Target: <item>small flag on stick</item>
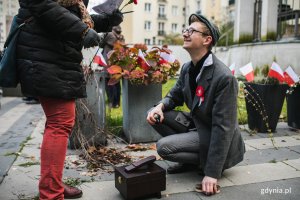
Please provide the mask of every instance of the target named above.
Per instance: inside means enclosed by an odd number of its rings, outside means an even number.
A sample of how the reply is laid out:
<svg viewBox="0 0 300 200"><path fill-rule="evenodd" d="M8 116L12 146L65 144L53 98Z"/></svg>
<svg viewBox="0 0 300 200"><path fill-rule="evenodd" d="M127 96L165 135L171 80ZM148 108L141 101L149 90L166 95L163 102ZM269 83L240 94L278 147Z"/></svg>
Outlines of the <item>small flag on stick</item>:
<svg viewBox="0 0 300 200"><path fill-rule="evenodd" d="M245 77L248 82L252 82L254 79L254 70L251 62L249 63L248 64L244 66L239 69L243 76L245 76Z"/></svg>
<svg viewBox="0 0 300 200"><path fill-rule="evenodd" d="M299 77L294 71L291 66L287 66L289 67L285 70L284 75L285 82L290 86L291 86L300 81L299 78Z"/></svg>
<svg viewBox="0 0 300 200"><path fill-rule="evenodd" d="M233 64L229 66L229 68L234 76L235 72L235 63L233 63Z"/></svg>
<svg viewBox="0 0 300 200"><path fill-rule="evenodd" d="M284 80L284 75L282 70L280 66L275 62L273 62L268 74L268 77L272 77L275 78L281 82L285 81Z"/></svg>
<svg viewBox="0 0 300 200"><path fill-rule="evenodd" d="M101 66L105 66L106 68L107 64L101 52L99 50L94 58L93 62Z"/></svg>

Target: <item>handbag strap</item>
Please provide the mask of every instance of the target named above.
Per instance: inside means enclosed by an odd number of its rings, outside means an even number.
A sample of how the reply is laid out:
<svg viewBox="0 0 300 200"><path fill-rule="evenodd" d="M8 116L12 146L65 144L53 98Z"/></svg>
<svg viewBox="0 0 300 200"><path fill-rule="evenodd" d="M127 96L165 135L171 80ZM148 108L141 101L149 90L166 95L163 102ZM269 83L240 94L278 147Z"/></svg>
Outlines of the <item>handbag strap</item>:
<svg viewBox="0 0 300 200"><path fill-rule="evenodd" d="M25 20L24 21L23 23L19 25L16 29L9 33L9 34L4 44L4 48L6 48L10 42L11 40L18 31L18 30L24 26L26 24L33 20L34 18L32 15L31 17ZM15 16L14 17L13 21L17 19L14 19L18 16L17 15Z"/></svg>

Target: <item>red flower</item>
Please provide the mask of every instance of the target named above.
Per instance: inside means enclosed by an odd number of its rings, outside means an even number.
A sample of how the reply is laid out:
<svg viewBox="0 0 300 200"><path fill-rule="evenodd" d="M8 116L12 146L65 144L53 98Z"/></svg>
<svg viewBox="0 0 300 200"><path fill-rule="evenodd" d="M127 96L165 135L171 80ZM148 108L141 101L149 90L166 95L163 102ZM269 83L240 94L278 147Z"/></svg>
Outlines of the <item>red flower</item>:
<svg viewBox="0 0 300 200"><path fill-rule="evenodd" d="M201 97L204 97L204 88L202 86L198 86L196 89L196 96ZM203 98L203 99L204 99L205 98Z"/></svg>
<svg viewBox="0 0 300 200"><path fill-rule="evenodd" d="M196 89L196 96L200 97L199 98L199 107L203 101L204 103L204 88L202 86L198 86Z"/></svg>
<svg viewBox="0 0 300 200"><path fill-rule="evenodd" d="M133 0L134 4L137 4L138 3L137 0Z"/></svg>

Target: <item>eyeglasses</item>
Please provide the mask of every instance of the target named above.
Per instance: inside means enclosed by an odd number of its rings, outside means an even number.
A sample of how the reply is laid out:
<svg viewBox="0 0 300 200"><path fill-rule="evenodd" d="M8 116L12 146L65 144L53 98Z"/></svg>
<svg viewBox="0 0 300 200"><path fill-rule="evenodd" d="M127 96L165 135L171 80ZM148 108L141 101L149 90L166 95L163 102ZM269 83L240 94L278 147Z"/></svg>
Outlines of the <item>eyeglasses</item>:
<svg viewBox="0 0 300 200"><path fill-rule="evenodd" d="M209 36L209 34L190 28L186 28L188 29L183 29L182 32L182 34L188 33L188 36L190 36L195 32L197 32L203 34L205 36Z"/></svg>

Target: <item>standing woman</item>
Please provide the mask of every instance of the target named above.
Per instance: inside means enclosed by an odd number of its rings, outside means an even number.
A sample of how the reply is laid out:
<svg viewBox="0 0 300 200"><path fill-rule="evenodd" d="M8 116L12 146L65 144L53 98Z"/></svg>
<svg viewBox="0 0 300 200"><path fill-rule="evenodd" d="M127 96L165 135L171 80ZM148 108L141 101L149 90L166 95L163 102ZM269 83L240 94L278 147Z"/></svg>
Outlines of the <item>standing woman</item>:
<svg viewBox="0 0 300 200"><path fill-rule="evenodd" d="M86 9L89 0L19 0L20 6L18 17L18 23L29 21L22 29L19 35L17 55L18 61L18 75L20 80L22 91L25 96L35 96L39 98L43 109L47 119L41 149L41 175L39 183L40 200L49 199L61 200L65 198L78 198L82 196L82 191L76 188L67 186L62 183L62 178L68 138L74 125L75 119L75 98L86 98L86 85L83 74L81 63L83 57L81 51L83 47L87 48L97 46L99 42L99 37L97 32L107 32L111 31L112 26L119 25L123 20L123 15L117 10L110 15L89 15Z"/></svg>

